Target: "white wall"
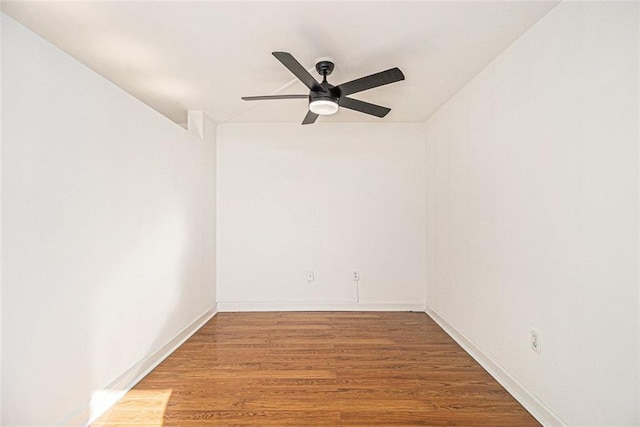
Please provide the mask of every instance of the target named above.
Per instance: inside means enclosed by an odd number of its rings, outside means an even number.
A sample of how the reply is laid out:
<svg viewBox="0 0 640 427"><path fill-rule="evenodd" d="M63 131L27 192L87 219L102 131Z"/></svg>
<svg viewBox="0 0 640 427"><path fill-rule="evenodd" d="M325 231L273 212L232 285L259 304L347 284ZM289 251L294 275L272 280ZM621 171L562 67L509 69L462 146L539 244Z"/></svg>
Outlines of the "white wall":
<svg viewBox="0 0 640 427"><path fill-rule="evenodd" d="M82 411L93 393L107 387L123 373L137 374L127 370L165 344L215 304L215 127L208 121L204 140L196 138L4 15L2 19L2 282L2 365L2 425L49 425L60 422L76 410Z"/></svg>
<svg viewBox="0 0 640 427"><path fill-rule="evenodd" d="M639 400L638 169L638 4L634 2L562 2L427 121L427 225L428 256L427 305L561 419L571 425L640 425ZM528 347L532 327L540 331L542 353L538 356Z"/></svg>
<svg viewBox="0 0 640 427"><path fill-rule="evenodd" d="M218 302L220 310L321 309L422 309L424 305L425 259L425 189L424 126L414 124L354 124L318 123L310 126L280 124L226 124L218 126L218 256ZM355 283L350 279L353 270L360 271L359 302ZM306 279L307 270L315 272L315 281L309 284Z"/></svg>

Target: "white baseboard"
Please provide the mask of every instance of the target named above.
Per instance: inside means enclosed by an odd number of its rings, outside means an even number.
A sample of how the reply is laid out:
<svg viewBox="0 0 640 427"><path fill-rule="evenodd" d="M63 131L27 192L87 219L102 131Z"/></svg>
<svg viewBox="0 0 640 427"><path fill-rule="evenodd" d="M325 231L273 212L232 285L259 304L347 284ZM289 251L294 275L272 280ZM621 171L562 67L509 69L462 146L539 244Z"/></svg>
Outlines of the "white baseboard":
<svg viewBox="0 0 640 427"><path fill-rule="evenodd" d="M213 305L206 311L183 329L160 348L143 358L128 369L111 383L92 396L91 400L79 408L63 420L58 426L88 426L107 410L157 366L218 313L217 306Z"/></svg>
<svg viewBox="0 0 640 427"><path fill-rule="evenodd" d="M568 426L565 422L546 405L539 400L514 378L503 368L461 333L434 310L427 306L425 312L473 358L499 383L544 426Z"/></svg>
<svg viewBox="0 0 640 427"><path fill-rule="evenodd" d="M217 304L219 312L276 311L409 311L424 312L424 304L390 303L362 303L350 301L243 301L219 300Z"/></svg>

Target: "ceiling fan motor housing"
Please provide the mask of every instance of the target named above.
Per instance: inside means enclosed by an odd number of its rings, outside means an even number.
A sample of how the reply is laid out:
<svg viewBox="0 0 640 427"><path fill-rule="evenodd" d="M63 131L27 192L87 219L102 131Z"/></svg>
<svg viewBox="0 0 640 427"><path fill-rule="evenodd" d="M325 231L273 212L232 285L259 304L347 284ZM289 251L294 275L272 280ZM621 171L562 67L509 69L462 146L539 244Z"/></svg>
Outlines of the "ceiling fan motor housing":
<svg viewBox="0 0 640 427"><path fill-rule="evenodd" d="M312 102L318 100L325 100L334 102L338 102L340 98L340 90L327 82L320 83L322 89L318 90L311 90L309 96L309 101Z"/></svg>

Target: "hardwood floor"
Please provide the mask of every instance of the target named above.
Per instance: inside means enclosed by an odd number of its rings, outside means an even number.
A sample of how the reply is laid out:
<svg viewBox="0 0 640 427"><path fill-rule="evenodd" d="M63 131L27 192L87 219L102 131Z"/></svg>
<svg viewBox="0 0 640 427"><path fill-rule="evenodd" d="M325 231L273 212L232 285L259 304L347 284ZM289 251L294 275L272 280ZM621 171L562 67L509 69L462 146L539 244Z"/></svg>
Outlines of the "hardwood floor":
<svg viewBox="0 0 640 427"><path fill-rule="evenodd" d="M273 312L269 313L219 313L183 345L145 378L117 404L95 422L93 426L133 425L180 426L234 425L323 425L327 426L476 425L527 426L540 424L424 313L390 312Z"/></svg>

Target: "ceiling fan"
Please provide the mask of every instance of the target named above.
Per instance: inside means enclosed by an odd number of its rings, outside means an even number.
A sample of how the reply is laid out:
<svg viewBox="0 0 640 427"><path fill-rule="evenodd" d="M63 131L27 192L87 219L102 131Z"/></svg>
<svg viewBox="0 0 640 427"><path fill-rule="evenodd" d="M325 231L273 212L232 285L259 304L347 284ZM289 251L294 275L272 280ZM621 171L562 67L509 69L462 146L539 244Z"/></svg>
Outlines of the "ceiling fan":
<svg viewBox="0 0 640 427"><path fill-rule="evenodd" d="M320 84L289 52L273 52L272 54L310 90L309 95L274 95L241 97L245 101L283 99L309 99L309 109L302 123L303 125L314 123L319 115L330 115L335 113L342 107L382 118L388 114L391 109L359 100L346 96L352 94L399 81L404 80L404 75L397 67L334 86L327 82L327 76L331 74L334 68L334 63L326 60L316 63L316 70L324 78Z"/></svg>

